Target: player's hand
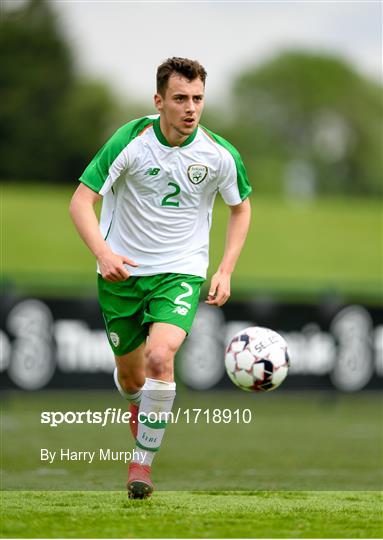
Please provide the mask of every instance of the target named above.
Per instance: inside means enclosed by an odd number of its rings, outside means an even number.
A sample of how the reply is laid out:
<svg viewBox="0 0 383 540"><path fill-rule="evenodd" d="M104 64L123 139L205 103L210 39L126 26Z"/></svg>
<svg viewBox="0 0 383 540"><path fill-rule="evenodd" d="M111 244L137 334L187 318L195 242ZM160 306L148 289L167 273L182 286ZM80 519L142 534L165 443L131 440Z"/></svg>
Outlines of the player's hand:
<svg viewBox="0 0 383 540"><path fill-rule="evenodd" d="M230 296L230 283L231 275L219 271L212 276L211 282L207 299L205 303L219 307L226 303Z"/></svg>
<svg viewBox="0 0 383 540"><path fill-rule="evenodd" d="M126 257L115 253L109 250L98 258L98 262L100 271L103 278L107 281L112 282L116 282L123 281L129 278L131 273L126 269L125 264L130 266L137 267L138 265L137 263Z"/></svg>

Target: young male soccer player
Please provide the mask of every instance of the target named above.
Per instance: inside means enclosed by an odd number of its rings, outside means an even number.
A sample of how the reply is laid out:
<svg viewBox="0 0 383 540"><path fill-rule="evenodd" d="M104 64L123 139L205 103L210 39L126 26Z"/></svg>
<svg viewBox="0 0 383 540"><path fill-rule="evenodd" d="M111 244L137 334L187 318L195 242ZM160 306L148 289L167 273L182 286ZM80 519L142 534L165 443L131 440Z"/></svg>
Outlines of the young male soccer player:
<svg viewBox="0 0 383 540"><path fill-rule="evenodd" d="M153 486L150 476L152 461L161 444L166 423L158 413L171 411L175 395L173 368L174 356L190 330L197 308L200 288L206 277L209 234L214 199L218 191L230 209L226 245L221 263L212 278L206 303L221 307L230 297L230 279L247 234L250 218L249 194L251 190L243 163L237 150L225 140L199 124L204 102L206 71L198 62L174 57L161 64L157 72L157 91L153 100L159 114L134 120L121 127L99 151L80 178L80 184L72 198L70 212L79 233L97 259L99 298L108 337L116 359L115 383L122 396L130 402L131 426L138 449L146 451L144 463L130 462L127 487L130 498L142 498L151 494ZM104 197L99 225L94 209L95 202ZM157 414L158 421L151 415L147 418L149 412Z"/></svg>

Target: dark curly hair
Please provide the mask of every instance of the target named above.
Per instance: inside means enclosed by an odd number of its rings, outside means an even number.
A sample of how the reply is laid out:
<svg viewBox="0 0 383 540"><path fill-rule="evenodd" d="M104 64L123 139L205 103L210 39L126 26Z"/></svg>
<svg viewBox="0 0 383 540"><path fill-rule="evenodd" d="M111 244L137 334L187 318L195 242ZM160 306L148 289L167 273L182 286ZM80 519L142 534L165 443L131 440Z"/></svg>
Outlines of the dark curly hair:
<svg viewBox="0 0 383 540"><path fill-rule="evenodd" d="M166 90L169 78L172 74L176 73L183 76L191 81L199 77L205 86L205 84L207 73L203 66L198 61L185 58L173 57L164 61L157 69L157 92L163 96L165 95Z"/></svg>

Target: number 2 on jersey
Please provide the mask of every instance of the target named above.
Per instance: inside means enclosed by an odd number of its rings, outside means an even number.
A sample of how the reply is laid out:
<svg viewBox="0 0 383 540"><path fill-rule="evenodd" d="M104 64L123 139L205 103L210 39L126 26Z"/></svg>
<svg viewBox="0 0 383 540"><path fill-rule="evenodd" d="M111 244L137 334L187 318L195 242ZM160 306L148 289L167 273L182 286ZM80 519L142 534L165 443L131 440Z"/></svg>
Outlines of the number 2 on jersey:
<svg viewBox="0 0 383 540"><path fill-rule="evenodd" d="M189 309L191 308L191 304L187 302L186 302L182 299L188 297L193 294L193 289L190 284L186 283L187 282L182 282L180 285L184 288L186 288L186 292L179 295L177 297L174 302L176 305L183 306Z"/></svg>
<svg viewBox="0 0 383 540"><path fill-rule="evenodd" d="M175 190L169 193L162 199L161 204L163 206L170 206L179 207L179 201L175 200L171 201L170 199L174 198L179 194L181 190L178 184L174 182L168 182L168 184L167 185L172 187L176 189Z"/></svg>

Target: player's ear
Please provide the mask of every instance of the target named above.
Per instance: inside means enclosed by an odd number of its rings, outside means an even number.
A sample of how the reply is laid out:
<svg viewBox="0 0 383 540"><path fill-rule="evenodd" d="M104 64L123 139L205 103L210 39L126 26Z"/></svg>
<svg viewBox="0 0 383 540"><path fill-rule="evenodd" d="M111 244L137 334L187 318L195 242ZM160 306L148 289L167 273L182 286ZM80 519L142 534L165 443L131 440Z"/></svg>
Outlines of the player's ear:
<svg viewBox="0 0 383 540"><path fill-rule="evenodd" d="M158 93L157 92L154 96L154 104L156 108L159 112L162 110L162 104L163 100L162 96Z"/></svg>

